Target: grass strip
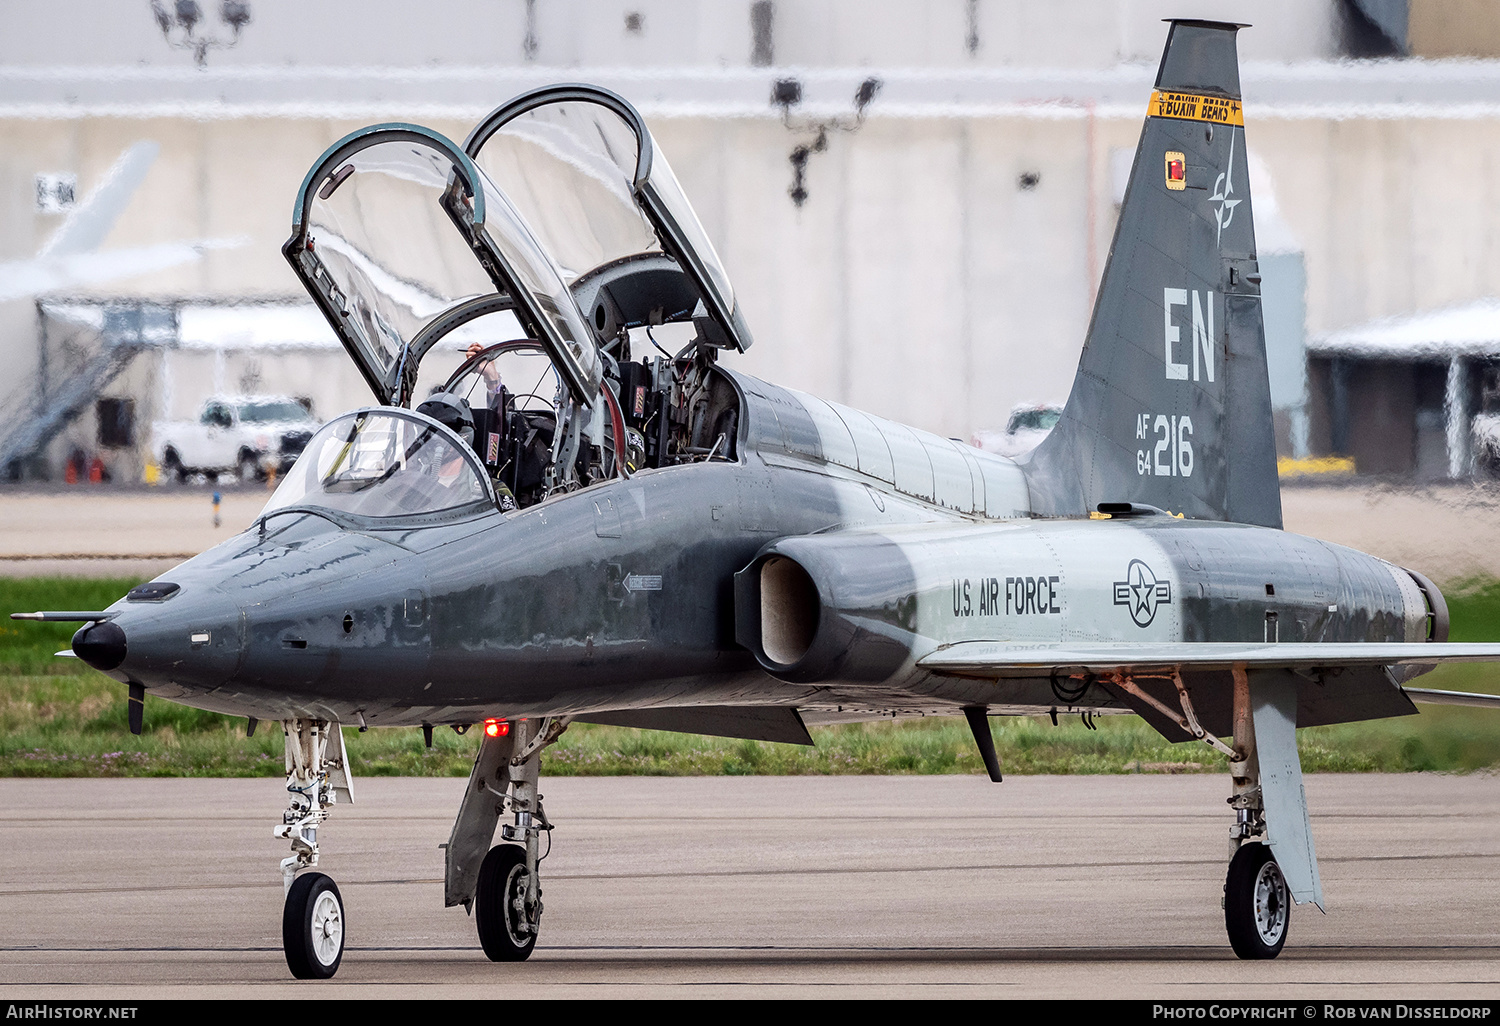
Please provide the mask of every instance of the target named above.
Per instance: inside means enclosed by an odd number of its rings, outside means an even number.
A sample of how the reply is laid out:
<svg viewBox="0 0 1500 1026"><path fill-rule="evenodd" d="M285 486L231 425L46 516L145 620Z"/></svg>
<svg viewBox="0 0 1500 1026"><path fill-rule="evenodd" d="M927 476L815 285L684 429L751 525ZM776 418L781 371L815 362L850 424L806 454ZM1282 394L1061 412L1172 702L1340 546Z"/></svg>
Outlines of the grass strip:
<svg viewBox="0 0 1500 1026"><path fill-rule="evenodd" d="M127 733L124 689L111 679L51 653L67 646L75 625L24 623L0 619L0 776L282 776L282 735L276 724L263 724L254 738L245 738L246 721L146 697L146 731L140 738ZM575 723L544 756L543 772L551 776L923 774L982 773L983 769L964 720L947 718L812 728L816 748ZM1500 714L1458 707L1426 706L1420 716L1303 729L1297 734L1306 772L1472 771L1500 767ZM1055 728L1046 716L991 719L1006 774L1065 774L1223 772L1224 758L1201 744L1170 744L1136 716L1100 716L1090 731L1075 717L1063 717ZM432 750L425 749L420 729L376 729L365 733L344 729L355 775L462 776L469 772L478 736L438 729ZM137 580L0 579L0 611L104 608ZM1485 579L1449 587L1454 641L1500 640L1500 581ZM1443 666L1420 680L1425 687L1500 693L1500 667L1472 664Z"/></svg>

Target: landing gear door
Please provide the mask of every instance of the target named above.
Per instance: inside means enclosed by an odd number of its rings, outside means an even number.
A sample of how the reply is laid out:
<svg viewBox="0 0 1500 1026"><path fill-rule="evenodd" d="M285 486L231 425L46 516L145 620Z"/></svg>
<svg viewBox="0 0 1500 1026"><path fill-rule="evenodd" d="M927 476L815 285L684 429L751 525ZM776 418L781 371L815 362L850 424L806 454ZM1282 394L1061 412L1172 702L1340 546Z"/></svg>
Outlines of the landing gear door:
<svg viewBox="0 0 1500 1026"><path fill-rule="evenodd" d="M594 86L570 85L541 88L520 96L493 112L471 132L464 150L511 201L557 264L584 315L606 344L628 328L691 320L704 344L745 351L752 340L719 257L637 111L619 95Z"/></svg>
<svg viewBox="0 0 1500 1026"><path fill-rule="evenodd" d="M541 342L575 401L591 406L599 385L601 365L596 342L555 267L509 202L454 143L436 132L415 125L387 124L354 131L325 152L305 178L294 209L293 232L282 251L383 405L409 404L422 355L443 333L428 330L481 299L493 308L508 307L524 332Z"/></svg>

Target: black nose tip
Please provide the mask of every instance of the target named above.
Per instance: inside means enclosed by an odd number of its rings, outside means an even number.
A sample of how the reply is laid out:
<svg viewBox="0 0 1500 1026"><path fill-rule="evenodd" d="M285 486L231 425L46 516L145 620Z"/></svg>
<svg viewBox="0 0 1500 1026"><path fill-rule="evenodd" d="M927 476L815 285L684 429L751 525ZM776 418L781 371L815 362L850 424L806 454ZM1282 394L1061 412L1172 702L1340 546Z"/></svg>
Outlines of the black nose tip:
<svg viewBox="0 0 1500 1026"><path fill-rule="evenodd" d="M116 668L124 661L127 649L125 632L110 620L86 625L75 634L72 640L72 649L76 656L94 668L104 671Z"/></svg>

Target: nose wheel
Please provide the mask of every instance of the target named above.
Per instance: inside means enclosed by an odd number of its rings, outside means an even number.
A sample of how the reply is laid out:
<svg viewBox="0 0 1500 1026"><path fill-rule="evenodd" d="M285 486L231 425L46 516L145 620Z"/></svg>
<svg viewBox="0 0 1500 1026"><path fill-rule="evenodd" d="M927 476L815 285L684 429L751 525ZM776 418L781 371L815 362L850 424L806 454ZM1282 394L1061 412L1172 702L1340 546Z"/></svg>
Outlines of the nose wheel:
<svg viewBox="0 0 1500 1026"><path fill-rule="evenodd" d="M1273 959L1280 953L1286 940L1291 901L1288 887L1269 847L1261 843L1246 843L1239 848L1230 863L1225 886L1225 918L1228 935L1233 950L1241 959Z"/></svg>
<svg viewBox="0 0 1500 1026"><path fill-rule="evenodd" d="M287 894L283 917L283 942L286 961L294 977L301 979L328 979L335 974L341 962L344 944L344 913L340 892L332 879L322 873L309 873L296 878Z"/></svg>

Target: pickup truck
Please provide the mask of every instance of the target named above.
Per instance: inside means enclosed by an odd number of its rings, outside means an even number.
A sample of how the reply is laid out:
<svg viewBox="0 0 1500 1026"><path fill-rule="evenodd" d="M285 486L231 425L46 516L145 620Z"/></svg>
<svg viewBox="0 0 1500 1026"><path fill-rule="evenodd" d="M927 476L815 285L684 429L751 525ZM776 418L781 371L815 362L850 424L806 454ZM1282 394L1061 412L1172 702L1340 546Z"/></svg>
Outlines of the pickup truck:
<svg viewBox="0 0 1500 1026"><path fill-rule="evenodd" d="M1062 405L1054 403L1020 403L1012 409L1006 428L1003 432L990 429L980 429L973 434L970 444L986 451L1013 458L1033 449L1049 435L1061 416Z"/></svg>
<svg viewBox="0 0 1500 1026"><path fill-rule="evenodd" d="M236 473L243 481L262 479L271 471L283 472L291 466L319 425L304 406L293 399L281 396L243 396L208 398L195 421L157 422L153 427L153 452L162 470L184 480L196 473L219 475L226 472Z"/></svg>

